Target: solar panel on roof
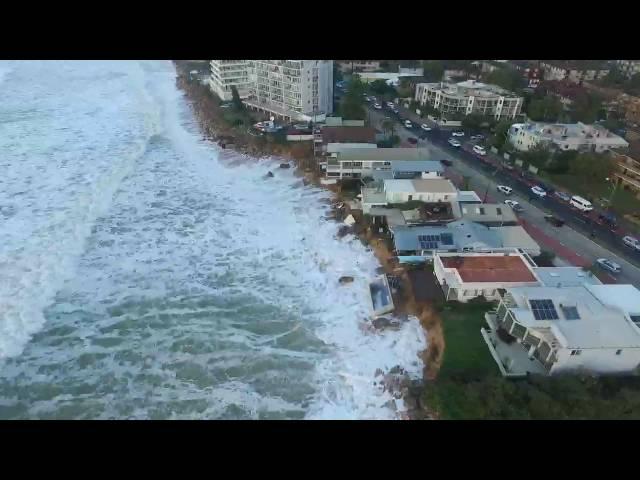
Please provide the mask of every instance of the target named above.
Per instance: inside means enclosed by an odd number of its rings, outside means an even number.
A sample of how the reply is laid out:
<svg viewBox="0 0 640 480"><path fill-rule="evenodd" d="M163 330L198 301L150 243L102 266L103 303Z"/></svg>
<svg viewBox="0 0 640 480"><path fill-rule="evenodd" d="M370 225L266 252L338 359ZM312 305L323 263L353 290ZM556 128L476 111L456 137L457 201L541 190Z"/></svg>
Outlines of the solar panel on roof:
<svg viewBox="0 0 640 480"><path fill-rule="evenodd" d="M536 320L555 320L559 319L557 312L553 303L550 299L542 299L540 300L529 300L532 312Z"/></svg>
<svg viewBox="0 0 640 480"><path fill-rule="evenodd" d="M573 306L561 306L561 309L566 320L575 320L580 319L580 316L578 312L577 307Z"/></svg>
<svg viewBox="0 0 640 480"><path fill-rule="evenodd" d="M450 233L444 233L440 234L440 240L443 244L448 245L453 245L453 235Z"/></svg>

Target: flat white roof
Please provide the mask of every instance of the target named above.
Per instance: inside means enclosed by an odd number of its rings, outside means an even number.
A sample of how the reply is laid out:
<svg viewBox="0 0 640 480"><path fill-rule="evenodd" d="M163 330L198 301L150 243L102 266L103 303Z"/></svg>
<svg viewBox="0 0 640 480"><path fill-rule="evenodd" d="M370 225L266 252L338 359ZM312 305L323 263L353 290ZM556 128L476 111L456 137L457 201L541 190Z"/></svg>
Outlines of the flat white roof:
<svg viewBox="0 0 640 480"><path fill-rule="evenodd" d="M454 185L449 180L437 178L439 179L390 179L384 180L384 188L386 193L427 193L431 192L442 193L456 193L457 191Z"/></svg>
<svg viewBox="0 0 640 480"><path fill-rule="evenodd" d="M616 307L628 314L635 315L640 315L640 291L632 285L616 284L591 285L587 286L590 292L604 304Z"/></svg>

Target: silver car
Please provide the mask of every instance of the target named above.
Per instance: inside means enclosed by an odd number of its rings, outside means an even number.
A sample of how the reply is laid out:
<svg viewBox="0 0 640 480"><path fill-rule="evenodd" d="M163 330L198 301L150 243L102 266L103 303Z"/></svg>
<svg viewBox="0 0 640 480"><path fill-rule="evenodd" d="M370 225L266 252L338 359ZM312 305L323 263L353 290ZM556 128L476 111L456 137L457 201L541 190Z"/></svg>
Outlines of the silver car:
<svg viewBox="0 0 640 480"><path fill-rule="evenodd" d="M640 240L636 239L635 237L629 236L625 236L622 240L625 245L633 249L640 251Z"/></svg>
<svg viewBox="0 0 640 480"><path fill-rule="evenodd" d="M621 266L614 262L605 258L599 258L595 261L600 267L610 272L615 274L620 273L622 269Z"/></svg>

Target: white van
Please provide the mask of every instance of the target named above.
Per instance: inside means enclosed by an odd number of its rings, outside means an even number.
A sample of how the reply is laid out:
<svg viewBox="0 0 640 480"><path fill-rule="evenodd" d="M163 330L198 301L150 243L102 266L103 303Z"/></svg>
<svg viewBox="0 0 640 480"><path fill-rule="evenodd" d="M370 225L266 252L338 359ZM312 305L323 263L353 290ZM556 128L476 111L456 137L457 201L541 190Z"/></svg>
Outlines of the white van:
<svg viewBox="0 0 640 480"><path fill-rule="evenodd" d="M580 210L585 212L593 210L593 207L591 203L587 200L579 196L575 195L576 196L572 196L569 203Z"/></svg>

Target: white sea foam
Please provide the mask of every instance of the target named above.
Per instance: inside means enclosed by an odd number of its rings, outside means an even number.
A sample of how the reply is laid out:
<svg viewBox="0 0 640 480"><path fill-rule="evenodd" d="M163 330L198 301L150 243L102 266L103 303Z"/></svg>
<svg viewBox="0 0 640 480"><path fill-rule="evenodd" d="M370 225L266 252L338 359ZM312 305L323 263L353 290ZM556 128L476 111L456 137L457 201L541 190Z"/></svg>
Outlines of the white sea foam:
<svg viewBox="0 0 640 480"><path fill-rule="evenodd" d="M12 152L0 164L0 203L7 218L0 226L0 265L5 273L0 280L0 306L6 313L0 320L0 356L8 357L0 379L0 416L99 418L394 418L397 413L385 405L392 397L375 384L374 371L400 365L417 377L422 369L417 355L427 344L422 329L414 318L397 331L364 333L359 325L370 313L368 282L379 263L355 237L335 238L338 224L326 221L328 191L303 186L291 171L274 170L278 159L250 159L224 151L200 139L192 116L175 85L171 64L153 62L63 63L53 67L37 63L15 66L7 89L0 92L0 121L7 121L9 135L0 140L4 151ZM341 286L337 280L342 275L354 275L354 283ZM265 180L268 169L277 175ZM28 101L29 93L42 100Z"/></svg>

